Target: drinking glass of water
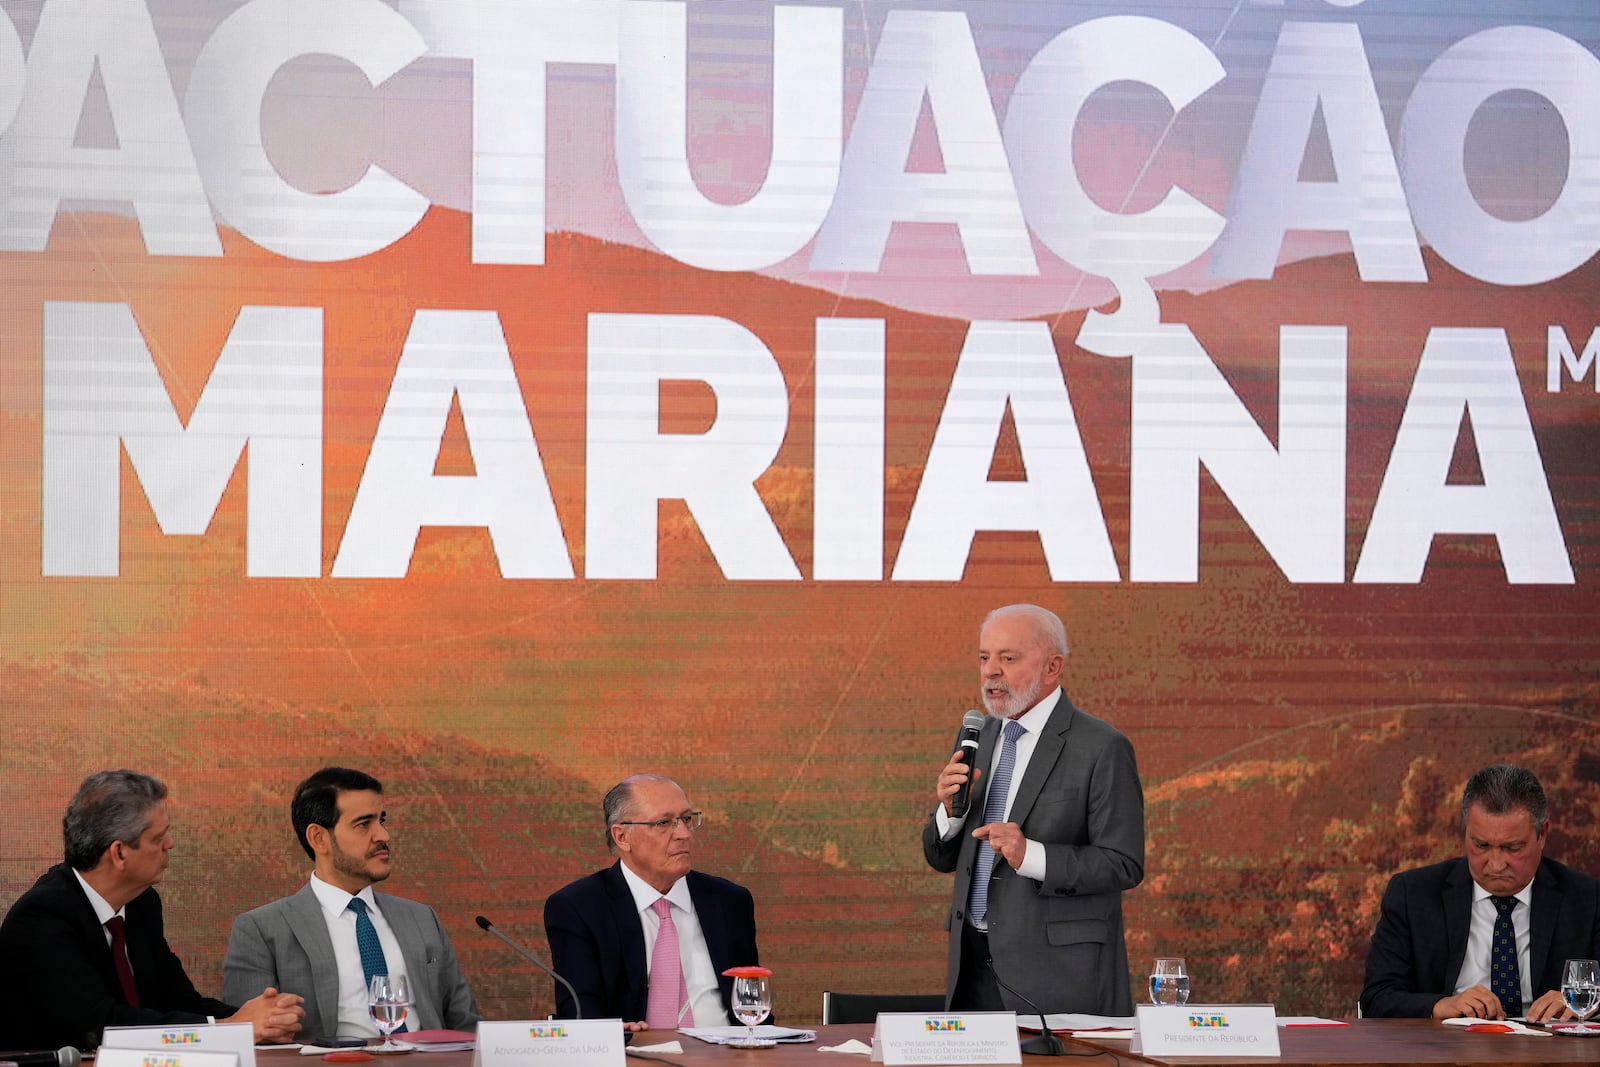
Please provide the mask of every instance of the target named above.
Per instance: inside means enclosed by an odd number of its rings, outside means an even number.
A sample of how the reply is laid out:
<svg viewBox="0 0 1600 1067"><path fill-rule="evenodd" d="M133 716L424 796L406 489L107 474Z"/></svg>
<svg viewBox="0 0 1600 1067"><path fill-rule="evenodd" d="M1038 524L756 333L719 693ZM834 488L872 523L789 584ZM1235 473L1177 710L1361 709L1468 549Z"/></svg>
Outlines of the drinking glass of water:
<svg viewBox="0 0 1600 1067"><path fill-rule="evenodd" d="M1169 957L1155 959L1150 976L1150 998L1152 1003L1158 1005L1185 1005L1189 999L1190 983L1184 958Z"/></svg>
<svg viewBox="0 0 1600 1067"><path fill-rule="evenodd" d="M772 972L764 967L750 966L731 968L723 973L733 978L730 1001L734 1016L747 1027L747 1037L729 1042L729 1047L744 1048L760 1048L773 1047L776 1041L756 1038L754 1027L770 1014L772 1001L769 980Z"/></svg>
<svg viewBox="0 0 1600 1067"><path fill-rule="evenodd" d="M384 1043L368 1050L377 1053L388 1053L410 1051L409 1047L393 1040L393 1033L405 1022L412 1000L407 975L374 975L369 985L368 996L369 1010L375 1025L384 1037Z"/></svg>
<svg viewBox="0 0 1600 1067"><path fill-rule="evenodd" d="M1600 1007L1600 971L1595 960L1583 959L1568 959L1565 963L1562 985L1562 995L1569 1010L1580 1020L1585 1020Z"/></svg>

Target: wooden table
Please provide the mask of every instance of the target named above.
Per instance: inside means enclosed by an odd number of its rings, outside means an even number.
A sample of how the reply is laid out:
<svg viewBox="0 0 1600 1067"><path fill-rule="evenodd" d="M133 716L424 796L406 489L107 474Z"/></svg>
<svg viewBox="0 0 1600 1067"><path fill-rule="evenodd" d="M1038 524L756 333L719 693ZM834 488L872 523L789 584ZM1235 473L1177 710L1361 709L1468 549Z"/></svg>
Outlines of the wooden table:
<svg viewBox="0 0 1600 1067"><path fill-rule="evenodd" d="M1398 1065L1522 1065L1600 1063L1600 1037L1586 1038L1559 1036L1540 1037L1511 1034L1467 1033L1464 1029L1427 1020L1368 1019L1350 1021L1348 1026L1280 1027L1280 1057L1205 1057L1183 1056L1145 1057L1128 1053L1129 1041L1074 1039L1068 1042L1070 1052L1100 1050L1114 1055L1123 1063L1170 1065L1282 1064L1309 1067L1336 1065L1343 1067L1394 1067ZM1112 1063L1110 1055L1070 1062L1095 1065ZM1027 1064L1044 1062L1042 1057L1023 1057Z"/></svg>
<svg viewBox="0 0 1600 1067"><path fill-rule="evenodd" d="M1348 1026L1280 1028L1281 1057L1146 1057L1129 1054L1127 1041L1063 1039L1068 1051L1077 1055L1062 1059L1024 1055L1024 1067L1058 1064L1062 1067L1111 1067L1114 1063L1222 1067L1232 1064L1280 1064L1298 1067L1395 1067L1399 1065L1475 1065L1498 1064L1528 1067L1545 1064L1600 1063L1600 1038L1532 1037L1507 1034L1478 1034L1426 1020L1352 1020ZM869 1067L868 1057L819 1053L819 1046L840 1044L851 1037L870 1044L871 1024L816 1027L818 1041L810 1044L781 1044L772 1049L740 1050L680 1037L675 1031L655 1031L635 1036L638 1044L653 1044L679 1038L685 1053L649 1059L629 1055L628 1067L660 1062L693 1067ZM364 1067L470 1067L471 1052L454 1053L419 1053L377 1058ZM270 1050L257 1052L257 1067L329 1067L320 1060L294 1052Z"/></svg>

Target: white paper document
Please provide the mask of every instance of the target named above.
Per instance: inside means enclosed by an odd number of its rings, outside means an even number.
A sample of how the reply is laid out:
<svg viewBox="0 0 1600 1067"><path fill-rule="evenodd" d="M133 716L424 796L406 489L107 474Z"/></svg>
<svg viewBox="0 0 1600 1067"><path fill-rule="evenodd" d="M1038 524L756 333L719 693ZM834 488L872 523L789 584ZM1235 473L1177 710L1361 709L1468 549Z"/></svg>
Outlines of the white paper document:
<svg viewBox="0 0 1600 1067"><path fill-rule="evenodd" d="M1109 1016L1080 1013L1056 1013L1046 1015L1045 1019L1052 1031L1059 1033L1083 1033L1091 1036L1109 1038L1125 1038L1131 1036L1136 1025L1136 1017ZM1017 1027L1023 1031L1039 1032L1038 1015L1018 1014Z"/></svg>
<svg viewBox="0 0 1600 1067"><path fill-rule="evenodd" d="M783 1043L801 1043L816 1041L816 1031L790 1028L766 1024L753 1027L753 1035L748 1027L740 1026L683 1028L678 1032L711 1044L727 1044L750 1037L763 1040L771 1040Z"/></svg>

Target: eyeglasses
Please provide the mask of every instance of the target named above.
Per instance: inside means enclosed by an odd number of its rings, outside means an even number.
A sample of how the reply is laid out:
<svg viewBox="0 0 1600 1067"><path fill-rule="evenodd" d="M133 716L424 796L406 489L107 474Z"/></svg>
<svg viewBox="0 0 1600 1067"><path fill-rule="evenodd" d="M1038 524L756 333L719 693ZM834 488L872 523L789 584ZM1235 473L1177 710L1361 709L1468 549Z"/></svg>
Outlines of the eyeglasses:
<svg viewBox="0 0 1600 1067"><path fill-rule="evenodd" d="M669 832L674 823L681 824L684 829L693 830L700 827L703 823L703 811L692 811L683 814L650 821L619 820L614 825L636 825L646 827L658 832Z"/></svg>

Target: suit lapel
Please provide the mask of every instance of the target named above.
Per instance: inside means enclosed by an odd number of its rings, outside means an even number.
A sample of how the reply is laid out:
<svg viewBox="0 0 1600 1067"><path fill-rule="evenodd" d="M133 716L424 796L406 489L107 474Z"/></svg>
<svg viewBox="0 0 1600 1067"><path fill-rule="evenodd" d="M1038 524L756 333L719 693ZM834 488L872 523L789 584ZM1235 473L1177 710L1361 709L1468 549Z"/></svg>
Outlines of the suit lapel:
<svg viewBox="0 0 1600 1067"><path fill-rule="evenodd" d="M715 971L720 978L722 971L737 964L730 959L730 949L726 935L727 927L720 898L706 891L694 872L690 872L687 883L697 919Z"/></svg>
<svg viewBox="0 0 1600 1067"><path fill-rule="evenodd" d="M418 1016L407 1023L408 1030L431 1029L443 1024L433 1016L433 1006L438 1000L436 990L427 984L433 975L422 953L425 935L419 927L415 910L397 902L397 898L375 892L374 897L400 948L405 970L412 984L413 1007Z"/></svg>
<svg viewBox="0 0 1600 1067"><path fill-rule="evenodd" d="M1021 825L1029 814L1045 783L1053 772L1066 744L1067 734L1076 711L1063 690L1037 738L1025 772L1010 809L1008 821Z"/></svg>
<svg viewBox="0 0 1600 1067"><path fill-rule="evenodd" d="M159 969L153 939L153 913L158 897L144 898L154 890L148 889L127 905L125 935L129 962L134 974L135 985L142 1005L149 1006L159 1002L164 996L157 983ZM120 991L122 982L116 974L114 961L107 944L105 956L111 978L111 988ZM98 943L105 943L104 933L94 939ZM103 929L96 920L90 918L99 931Z"/></svg>
<svg viewBox="0 0 1600 1067"><path fill-rule="evenodd" d="M625 1018L644 1018L648 995L646 976L647 972L642 924L634 898L622 873L620 860L606 871L604 883L610 903L612 918L618 937L623 965L622 976L627 985L628 993L624 1003L636 1005L637 1015L629 1015Z"/></svg>
<svg viewBox="0 0 1600 1067"><path fill-rule="evenodd" d="M118 999L122 999L120 980L116 973L104 927L99 921L93 906L70 868L62 864L58 869L64 888L78 904L76 910L85 944L89 946L89 953L106 986ZM149 954L143 952L142 923L129 921L126 930L130 961L135 970L136 985L142 988L141 973L153 973L153 963L145 963L141 971L140 958ZM132 921L137 911L124 911Z"/></svg>
<svg viewBox="0 0 1600 1067"><path fill-rule="evenodd" d="M1464 960L1470 924L1473 882L1467 870L1465 860L1459 860L1452 868L1447 877L1442 895L1442 902L1445 918L1447 953L1446 981L1450 989L1455 989Z"/></svg>
<svg viewBox="0 0 1600 1067"><path fill-rule="evenodd" d="M687 882L696 917L709 954L723 1007L731 1013L732 978L723 976L722 972L742 961L733 961L730 957L726 922L720 897L707 891L695 873L688 874Z"/></svg>
<svg viewBox="0 0 1600 1067"><path fill-rule="evenodd" d="M338 967L322 907L309 883L289 898L285 905L285 917L291 931L307 957L311 973L312 989L307 999L315 1003L323 1029L332 1034L337 1030L339 1015Z"/></svg>
<svg viewBox="0 0 1600 1067"><path fill-rule="evenodd" d="M1545 862L1541 861L1533 880L1533 891L1529 921L1531 985L1534 997L1541 995L1543 980L1549 960L1549 951L1553 942L1562 899L1557 880Z"/></svg>

